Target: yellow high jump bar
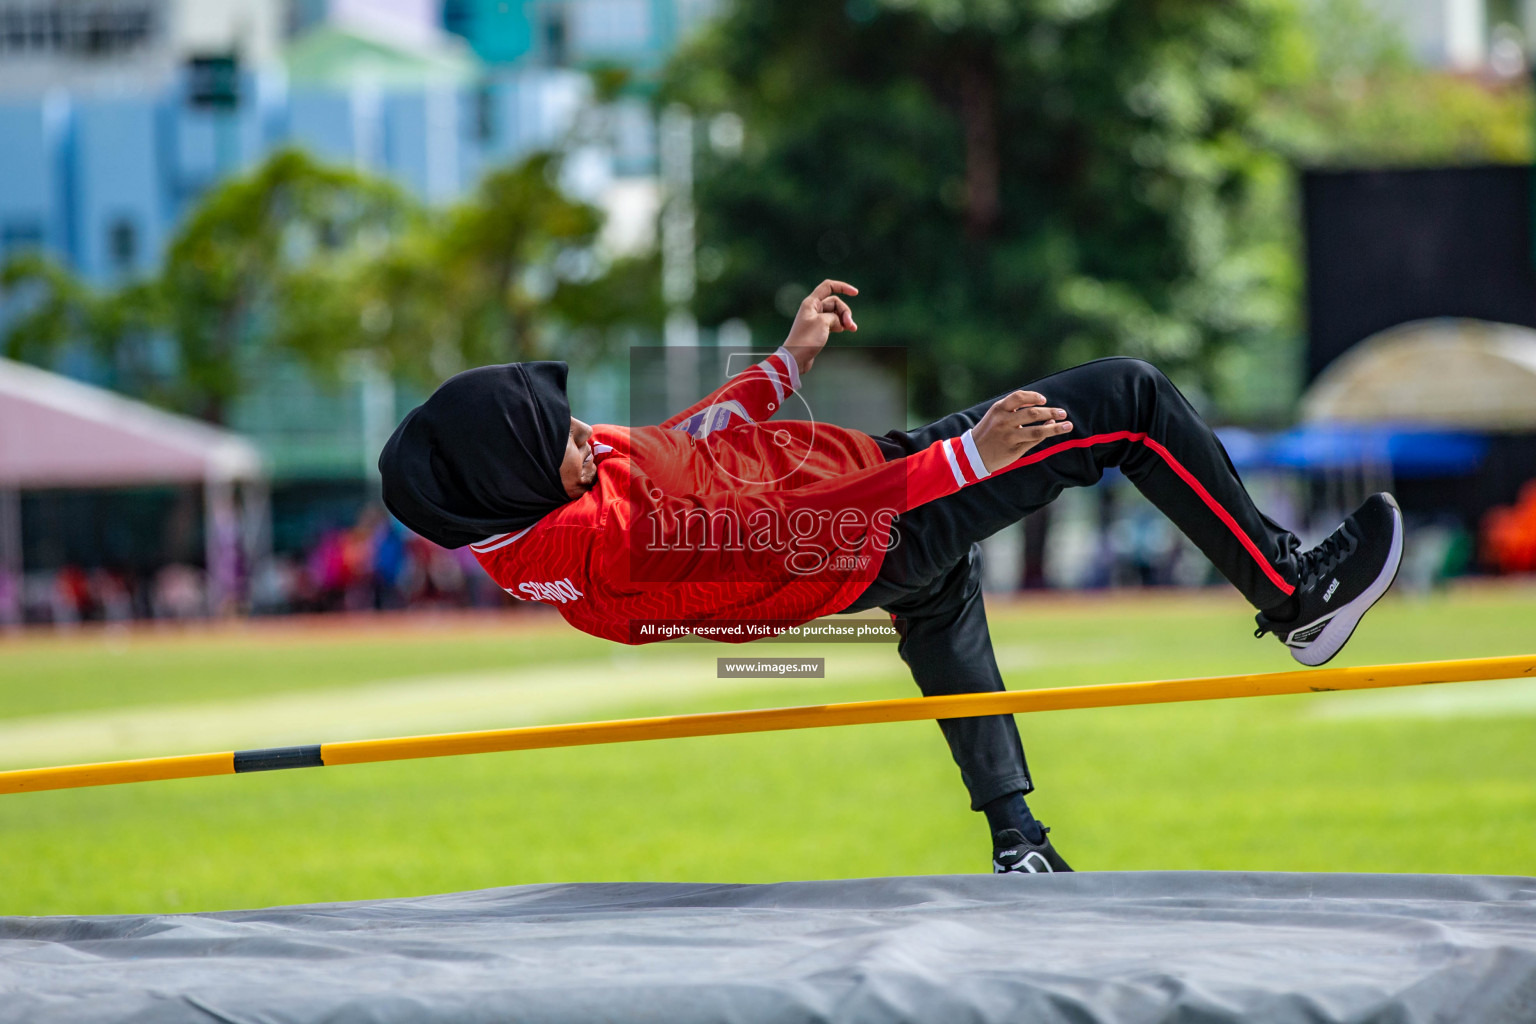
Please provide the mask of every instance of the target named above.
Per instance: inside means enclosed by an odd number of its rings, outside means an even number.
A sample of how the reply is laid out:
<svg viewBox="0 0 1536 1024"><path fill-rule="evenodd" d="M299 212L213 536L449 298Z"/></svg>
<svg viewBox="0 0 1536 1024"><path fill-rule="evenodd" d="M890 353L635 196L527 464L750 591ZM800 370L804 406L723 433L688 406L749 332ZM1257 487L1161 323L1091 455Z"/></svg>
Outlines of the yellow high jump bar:
<svg viewBox="0 0 1536 1024"><path fill-rule="evenodd" d="M930 719L943 719L1019 713L1501 679L1536 678L1536 654L1505 657L1296 671L872 701L567 724L343 742L4 771L0 773L0 794L263 771L505 751Z"/></svg>

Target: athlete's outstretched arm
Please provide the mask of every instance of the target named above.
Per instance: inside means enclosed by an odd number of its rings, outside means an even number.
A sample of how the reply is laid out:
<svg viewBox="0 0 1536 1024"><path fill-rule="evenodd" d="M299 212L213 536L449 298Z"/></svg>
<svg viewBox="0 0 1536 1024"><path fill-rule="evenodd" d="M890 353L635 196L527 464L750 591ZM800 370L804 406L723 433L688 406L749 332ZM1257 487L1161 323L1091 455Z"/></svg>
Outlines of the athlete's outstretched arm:
<svg viewBox="0 0 1536 1024"><path fill-rule="evenodd" d="M698 437L736 422L760 422L771 418L788 394L800 389L800 374L809 370L817 354L824 348L831 333L858 330L851 311L841 295L857 296L857 288L844 282L828 280L822 283L800 304L786 340L773 355L733 377L698 402L665 421L661 426L681 430Z"/></svg>
<svg viewBox="0 0 1536 1024"><path fill-rule="evenodd" d="M839 295L857 296L858 289L845 282L830 280L822 281L800 305L783 347L796 360L800 374L811 368L815 358L826 344L831 333L854 332L858 329L848 305Z"/></svg>

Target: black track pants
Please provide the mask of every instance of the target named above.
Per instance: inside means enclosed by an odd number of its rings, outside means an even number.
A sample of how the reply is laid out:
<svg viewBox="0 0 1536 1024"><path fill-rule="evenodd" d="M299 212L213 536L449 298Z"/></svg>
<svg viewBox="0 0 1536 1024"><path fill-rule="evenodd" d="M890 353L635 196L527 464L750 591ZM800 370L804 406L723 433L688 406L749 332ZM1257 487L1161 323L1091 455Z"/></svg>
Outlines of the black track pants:
<svg viewBox="0 0 1536 1024"><path fill-rule="evenodd" d="M1272 609L1294 589L1297 538L1257 511L1215 435L1167 378L1146 361L1112 357L1069 369L1024 386L1065 410L1074 430L1031 449L1019 464L959 492L904 513L893 526L894 542L875 581L848 610L883 608L892 614L900 637L899 651L925 696L1004 690L992 649L981 598L979 542L1052 501L1065 487L1094 485L1107 467L1115 466L1194 543L1258 610ZM1000 795L1033 789L1013 716L941 720L940 724L976 809ZM995 398L910 432L894 431L878 440L892 457L919 451L941 438L958 436L978 423Z"/></svg>

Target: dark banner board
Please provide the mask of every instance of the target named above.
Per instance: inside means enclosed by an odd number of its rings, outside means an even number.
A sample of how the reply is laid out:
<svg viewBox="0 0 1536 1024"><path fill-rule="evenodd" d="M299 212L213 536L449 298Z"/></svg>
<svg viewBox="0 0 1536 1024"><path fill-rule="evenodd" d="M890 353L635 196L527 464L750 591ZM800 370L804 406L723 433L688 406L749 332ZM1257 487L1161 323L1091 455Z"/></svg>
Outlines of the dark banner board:
<svg viewBox="0 0 1536 1024"><path fill-rule="evenodd" d="M1306 369L1308 383L1345 350L1375 333L1408 321L1439 317L1466 317L1536 327L1536 268L1533 264L1532 221L1532 168L1525 166L1487 166L1420 170L1307 171L1303 176L1309 348Z"/></svg>

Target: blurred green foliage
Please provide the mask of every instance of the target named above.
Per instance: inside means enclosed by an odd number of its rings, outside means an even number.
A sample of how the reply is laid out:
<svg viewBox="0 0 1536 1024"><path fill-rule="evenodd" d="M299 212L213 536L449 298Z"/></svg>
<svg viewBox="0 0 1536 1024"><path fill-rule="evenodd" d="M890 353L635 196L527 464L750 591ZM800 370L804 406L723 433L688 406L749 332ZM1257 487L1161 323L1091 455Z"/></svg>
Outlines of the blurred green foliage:
<svg viewBox="0 0 1536 1024"><path fill-rule="evenodd" d="M40 253L24 252L9 259L0 270L0 294L16 297L25 304L25 310L9 319L0 352L8 358L44 365L53 358L61 339L85 335L94 336L100 329L93 319L99 308L95 295L66 269Z"/></svg>
<svg viewBox="0 0 1536 1024"><path fill-rule="evenodd" d="M864 337L910 347L918 412L938 414L1076 362L1108 354L1142 355L1181 375L1203 370L1212 354L1248 334L1275 331L1290 316L1280 200L1284 166L1255 133L1255 117L1264 91L1280 82L1277 40L1291 30L1288 6L1268 0L1181 2L893 0L783 0L773 4L735 3L715 30L675 63L669 91L702 112L731 111L745 120L745 143L738 153L707 151L697 176L702 244L720 251L719 277L701 290L702 320L739 316L766 327L780 287L846 275L862 289L858 312Z"/></svg>
<svg viewBox="0 0 1536 1024"><path fill-rule="evenodd" d="M1145 356L1230 408L1286 401L1299 337L1300 278L1292 164L1435 162L1526 158L1529 108L1523 93L1424 71L1407 61L1393 32L1353 0L886 0L740 2L673 64L664 93L711 118L740 117L743 144L705 147L697 174L703 322L739 317L772 334L776 308L823 277L847 277L860 287L861 338L910 347L917 412L936 415L1076 362L1112 353Z"/></svg>
<svg viewBox="0 0 1536 1024"><path fill-rule="evenodd" d="M291 356L323 377L335 377L349 356L364 351L395 377L430 385L467 366L549 356L552 332L574 333L601 348L605 328L629 322L660 322L648 258L602 261L594 248L603 221L599 209L565 196L558 184L559 158L546 152L489 173L467 200L441 210L424 207L384 180L319 163L299 151L278 151L253 172L227 180L203 197L172 240L158 275L113 289L93 289L45 257L25 256L0 269L0 288L18 296L21 312L9 325L0 352L47 366L68 346L84 344L109 368L119 389L217 422L270 352Z"/></svg>
<svg viewBox="0 0 1536 1024"><path fill-rule="evenodd" d="M1319 0L1298 5L1297 26L1280 58L1286 68L1285 87L1267 95L1258 119L1267 144L1302 166L1347 167L1439 166L1490 163L1523 163L1532 160L1533 106L1530 80L1522 75L1509 79L1424 70L1412 61L1395 26L1381 20L1359 0Z"/></svg>
<svg viewBox="0 0 1536 1024"><path fill-rule="evenodd" d="M167 328L178 353L177 404L219 422L225 402L240 392L240 360L250 346L266 344L293 351L318 365L326 365L347 343L345 334L320 336L302 329L316 303L322 308L346 303L347 296L318 293L312 284L328 263L379 248L390 233L400 230L415 212L405 197L391 186L344 169L325 166L294 150L276 153L252 174L231 179L205 196L171 242L157 281L161 316L153 326Z"/></svg>

